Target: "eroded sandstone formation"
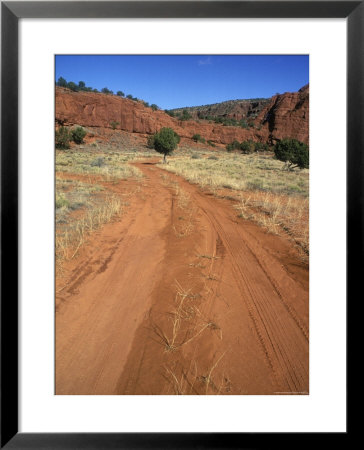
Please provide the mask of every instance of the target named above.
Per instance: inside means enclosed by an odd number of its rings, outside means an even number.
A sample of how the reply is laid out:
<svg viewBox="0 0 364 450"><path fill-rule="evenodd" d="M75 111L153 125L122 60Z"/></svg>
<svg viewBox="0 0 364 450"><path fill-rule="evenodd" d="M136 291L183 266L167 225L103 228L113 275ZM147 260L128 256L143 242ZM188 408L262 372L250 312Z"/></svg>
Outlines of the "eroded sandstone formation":
<svg viewBox="0 0 364 450"><path fill-rule="evenodd" d="M256 119L256 123L260 123L269 133L273 140L282 139L288 137L295 138L303 142L308 143L309 133L309 85L306 85L297 92L273 96L270 103L264 108Z"/></svg>
<svg viewBox="0 0 364 450"><path fill-rule="evenodd" d="M86 92L73 92L67 89L56 87L56 125L77 125L88 127L112 128L112 123L118 129L133 133L152 134L164 127L172 127L181 137L190 138L195 134L199 134L207 140L226 145L236 139L240 142L249 139L262 142L270 142L287 137L296 138L307 143L308 138L309 90L307 85L296 93L288 93L274 96L254 121L254 127L248 129L212 123L204 120L197 121L193 120L183 121L171 117L163 111L159 110L154 111L150 108L144 106L141 102L106 94Z"/></svg>

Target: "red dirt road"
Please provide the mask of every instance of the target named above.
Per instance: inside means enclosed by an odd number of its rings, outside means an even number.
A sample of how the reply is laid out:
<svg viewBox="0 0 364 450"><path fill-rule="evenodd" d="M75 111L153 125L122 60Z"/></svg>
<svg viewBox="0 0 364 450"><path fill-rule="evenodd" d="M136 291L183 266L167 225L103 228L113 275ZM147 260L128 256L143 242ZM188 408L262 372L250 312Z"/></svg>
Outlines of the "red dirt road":
<svg viewBox="0 0 364 450"><path fill-rule="evenodd" d="M150 162L136 164L146 176L132 197L127 212L116 222L108 224L90 238L88 248L68 267L70 275L67 285L58 289L56 301L56 394L308 394L308 268L299 260L298 253L286 239L268 234L251 222L239 219L230 202L202 192L200 188L160 169Z"/></svg>

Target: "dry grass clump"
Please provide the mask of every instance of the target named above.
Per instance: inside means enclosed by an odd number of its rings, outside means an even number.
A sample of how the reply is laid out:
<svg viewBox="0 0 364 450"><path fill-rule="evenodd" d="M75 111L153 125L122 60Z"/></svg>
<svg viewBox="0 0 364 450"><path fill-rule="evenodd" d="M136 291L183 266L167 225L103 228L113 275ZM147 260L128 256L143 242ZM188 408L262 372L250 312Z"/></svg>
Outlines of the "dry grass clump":
<svg viewBox="0 0 364 450"><path fill-rule="evenodd" d="M249 193L240 193L240 200L235 208L239 211L239 217L252 220L264 227L271 233L278 234L283 230L289 234L301 248L306 255L308 255L309 249L309 199L303 197L274 194L269 192L258 192L250 191Z"/></svg>
<svg viewBox="0 0 364 450"><path fill-rule="evenodd" d="M215 395L226 394L231 391L231 383L228 377L223 371L217 372L218 366L223 359L227 351L225 351L218 356L216 355L206 364L198 364L194 359L187 368L178 363L171 364L164 367L165 371L164 377L167 380L171 387L174 395Z"/></svg>
<svg viewBox="0 0 364 450"><path fill-rule="evenodd" d="M166 170L181 175L189 181L206 188L216 196L220 195L226 197L226 189L230 190L228 198L239 201L236 207L239 212L239 217L255 221L272 233L279 234L288 233L303 251L303 258L307 259L309 247L309 170L298 170L291 172L284 170L284 163L274 159L272 155L253 155L231 154L220 152L215 152L219 159L209 159L206 154L200 153L199 159L192 159L188 153L180 157L171 158L168 165L159 166Z"/></svg>
<svg viewBox="0 0 364 450"><path fill-rule="evenodd" d="M93 181L95 175L106 181L118 182L120 180L131 178L140 180L143 176L142 172L134 166L128 163L137 159L139 155L134 150L120 152L114 151L112 147L102 146L95 143L90 145L76 147L71 150L65 151L57 150L55 163L56 177L56 254L57 268L61 270L63 261L73 258L90 233L109 221L121 211L123 204L119 197ZM72 177L67 178L68 174L90 175L88 183L72 179Z"/></svg>
<svg viewBox="0 0 364 450"><path fill-rule="evenodd" d="M176 286L177 290L174 301L173 309L168 313L170 320L170 326L168 331L160 325L153 322L152 324L152 328L157 338L157 342L163 346L166 352L170 352L174 351L198 337L203 331L209 327L209 324L199 320L197 324L192 324L191 320L195 318L197 309L194 303L196 296L191 293L191 290L185 290L176 280Z"/></svg>
<svg viewBox="0 0 364 450"><path fill-rule="evenodd" d="M131 178L143 178L142 172L134 166L127 163L136 159L136 153L107 151L101 152L89 149L86 150L68 151L56 151L56 172L83 174L101 175L106 180L117 180Z"/></svg>
<svg viewBox="0 0 364 450"><path fill-rule="evenodd" d="M69 260L75 257L79 249L91 232L97 229L102 225L109 222L112 218L120 213L122 209L122 202L120 198L109 192L105 191L103 187L96 184L90 184L75 180L64 178L56 178L56 199L55 204L56 208L55 212L56 230L55 246L57 269L62 269L62 265L65 260Z"/></svg>
<svg viewBox="0 0 364 450"><path fill-rule="evenodd" d="M176 157L170 158L168 165L160 165L159 167L182 176L189 181L205 187L218 188L225 188L237 190L259 190L277 193L294 194L308 196L308 170L289 172L283 170L285 164L275 159L269 155L238 155L219 152L215 152L218 159L211 159L202 154L199 159L193 159L189 156Z"/></svg>
<svg viewBox="0 0 364 450"><path fill-rule="evenodd" d="M177 200L176 205L180 214L178 218L178 222L174 223L173 227L175 234L179 237L183 237L187 236L191 234L194 228L194 218L197 209L191 200L190 194L184 190L176 183L172 183L174 190L174 198Z"/></svg>
<svg viewBox="0 0 364 450"><path fill-rule="evenodd" d="M65 260L70 260L76 255L79 249L92 231L97 230L100 226L109 222L111 218L120 213L122 209L122 204L120 199L114 196L110 196L105 199L103 204L97 207L93 207L86 211L84 215L78 218L70 219L67 227L62 230L57 230L56 235L56 261L60 264Z"/></svg>

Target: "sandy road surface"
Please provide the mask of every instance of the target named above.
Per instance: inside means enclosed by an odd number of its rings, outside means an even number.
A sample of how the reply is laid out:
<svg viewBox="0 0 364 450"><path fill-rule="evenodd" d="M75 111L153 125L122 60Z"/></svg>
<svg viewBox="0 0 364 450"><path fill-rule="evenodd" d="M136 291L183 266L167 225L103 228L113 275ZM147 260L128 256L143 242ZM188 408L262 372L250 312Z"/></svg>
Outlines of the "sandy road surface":
<svg viewBox="0 0 364 450"><path fill-rule="evenodd" d="M308 268L301 263L295 249L285 239L269 234L251 222L238 219L231 202L213 197L178 177L165 172L149 162L136 164L145 174L144 181L130 198L129 209L119 221L107 225L90 239L89 250L72 263L70 281L56 296L56 394L247 394L308 393Z"/></svg>

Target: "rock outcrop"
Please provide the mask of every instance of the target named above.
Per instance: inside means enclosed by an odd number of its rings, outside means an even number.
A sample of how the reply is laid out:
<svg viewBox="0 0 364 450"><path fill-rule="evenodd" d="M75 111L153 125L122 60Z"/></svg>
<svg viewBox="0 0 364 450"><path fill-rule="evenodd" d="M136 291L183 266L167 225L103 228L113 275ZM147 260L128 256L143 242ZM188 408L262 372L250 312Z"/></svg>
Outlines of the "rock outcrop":
<svg viewBox="0 0 364 450"><path fill-rule="evenodd" d="M297 139L308 144L309 134L309 85L306 85L297 92L273 96L270 103L261 111L255 122L260 124L264 129L268 131L270 137L274 141L289 137Z"/></svg>
<svg viewBox="0 0 364 450"><path fill-rule="evenodd" d="M236 140L240 142L249 139L262 142L270 142L287 137L296 138L304 142L308 142L308 86L295 93L290 93L274 96L266 105L255 119L253 128L243 128L212 123L205 120L197 121L193 120L183 121L171 117L163 111L159 110L154 111L146 106L141 102L106 94L86 92L74 92L64 88L56 87L56 124L69 126L77 124L87 127L115 128L133 133L152 134L164 127L172 127L181 137L190 138L195 134L199 134L207 140L222 144L226 144Z"/></svg>
<svg viewBox="0 0 364 450"><path fill-rule="evenodd" d="M203 118L207 116L235 119L238 121L242 119L250 119L254 120L265 107L270 103L271 99L267 99L258 99L236 100L232 100L214 104L199 106L182 108L172 109L175 114L179 114L183 112L183 110L187 110L194 119Z"/></svg>

